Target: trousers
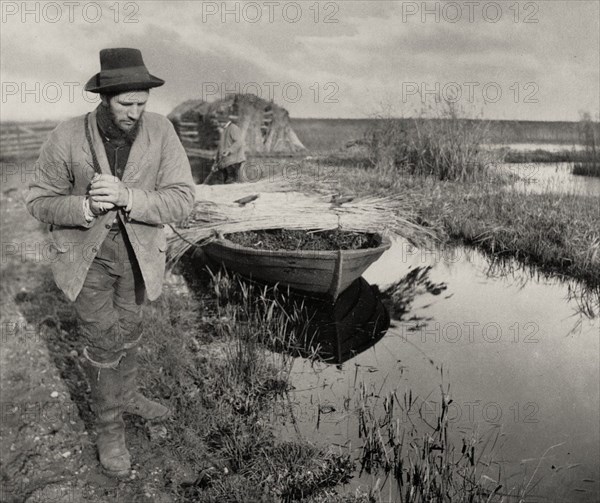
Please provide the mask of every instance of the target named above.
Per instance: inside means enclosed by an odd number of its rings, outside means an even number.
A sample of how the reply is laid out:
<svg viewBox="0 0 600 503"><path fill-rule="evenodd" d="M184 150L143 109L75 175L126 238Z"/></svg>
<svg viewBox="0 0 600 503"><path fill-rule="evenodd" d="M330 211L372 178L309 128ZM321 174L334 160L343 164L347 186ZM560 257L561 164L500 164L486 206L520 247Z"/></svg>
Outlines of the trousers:
<svg viewBox="0 0 600 503"><path fill-rule="evenodd" d="M123 225L119 220L118 225L113 225L91 265L82 289L75 301L74 305L79 318L84 356L93 364L115 368L128 350L137 346L141 339L141 326L143 306L145 302L145 287L140 269Z"/></svg>
<svg viewBox="0 0 600 503"><path fill-rule="evenodd" d="M240 170L243 163L239 162L241 163L236 163L222 168L223 178L223 183L227 184L239 182L240 180Z"/></svg>

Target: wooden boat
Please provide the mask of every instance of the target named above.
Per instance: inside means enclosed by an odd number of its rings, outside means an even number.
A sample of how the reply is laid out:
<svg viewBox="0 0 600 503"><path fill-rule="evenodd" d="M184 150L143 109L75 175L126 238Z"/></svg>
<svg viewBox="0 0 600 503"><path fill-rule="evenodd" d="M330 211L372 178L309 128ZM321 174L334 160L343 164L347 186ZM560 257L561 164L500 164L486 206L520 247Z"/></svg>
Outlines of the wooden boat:
<svg viewBox="0 0 600 503"><path fill-rule="evenodd" d="M204 246L205 253L212 260L223 265L227 268L251 279L278 284L296 290L328 295L335 299L391 246L390 239L375 233L375 239L378 245L372 248L353 250L334 250L330 251L310 250L261 250L235 244L225 237L216 240Z"/></svg>

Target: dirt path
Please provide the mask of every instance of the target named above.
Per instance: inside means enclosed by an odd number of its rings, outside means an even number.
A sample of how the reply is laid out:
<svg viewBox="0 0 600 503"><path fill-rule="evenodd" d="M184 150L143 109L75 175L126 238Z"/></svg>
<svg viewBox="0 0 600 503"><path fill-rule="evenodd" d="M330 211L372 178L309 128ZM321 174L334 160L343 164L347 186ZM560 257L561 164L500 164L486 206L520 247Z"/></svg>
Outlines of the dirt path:
<svg viewBox="0 0 600 503"><path fill-rule="evenodd" d="M153 463L143 456L144 444L151 441L151 434L143 426L127 419L132 453L139 463L144 463L145 481L142 485L137 476L129 483L119 483L104 475L97 460L90 423L87 385L78 363L78 355L68 325L72 315L69 305L58 302L59 294L53 286L48 264L44 260L46 249L45 227L27 213L23 200L27 179L18 174L3 176L0 198L2 239L2 285L0 367L0 383L2 414L0 455L2 476L0 495L1 502L93 502L116 501L171 501L169 497L152 488L150 472L162 469L163 459Z"/></svg>

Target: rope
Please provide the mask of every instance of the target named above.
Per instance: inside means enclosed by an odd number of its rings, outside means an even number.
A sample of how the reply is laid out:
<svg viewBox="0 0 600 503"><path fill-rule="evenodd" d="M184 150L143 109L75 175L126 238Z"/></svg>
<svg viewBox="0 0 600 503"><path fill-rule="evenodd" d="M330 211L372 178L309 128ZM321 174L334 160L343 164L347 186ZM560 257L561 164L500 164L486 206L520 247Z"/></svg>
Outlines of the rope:
<svg viewBox="0 0 600 503"><path fill-rule="evenodd" d="M167 224L176 235L185 242L192 246L196 248L202 248L202 246L190 241L179 233L171 224Z"/></svg>
<svg viewBox="0 0 600 503"><path fill-rule="evenodd" d="M84 123L86 138L91 151L94 167L94 171L99 174L101 174L101 170L96 154L92 141L91 136L89 130L89 116L91 112L88 112L85 117L85 125Z"/></svg>

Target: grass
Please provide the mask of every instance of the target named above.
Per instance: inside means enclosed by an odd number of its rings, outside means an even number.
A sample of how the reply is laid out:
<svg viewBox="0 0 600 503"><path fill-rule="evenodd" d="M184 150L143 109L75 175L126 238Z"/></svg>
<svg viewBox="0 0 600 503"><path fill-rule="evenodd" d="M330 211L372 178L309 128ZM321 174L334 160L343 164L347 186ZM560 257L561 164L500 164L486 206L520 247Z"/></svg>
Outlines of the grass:
<svg viewBox="0 0 600 503"><path fill-rule="evenodd" d="M460 243L474 246L496 258L513 258L526 265L533 266L550 275L579 280L592 289L600 289L600 209L597 196L572 193L545 192L538 194L510 189L516 177L510 174L489 173L474 181L440 180L433 176L411 175L388 165L379 165L372 169L352 168L341 169L331 168L330 189L346 194L385 194L402 192L411 202L413 210L412 220L434 231L442 242Z"/></svg>
<svg viewBox="0 0 600 503"><path fill-rule="evenodd" d="M545 192L534 194L510 189L510 184L518 179L515 175L499 173L486 168L500 160L489 157L493 154L482 146L490 140L485 122L460 120L451 104L444 104L437 120L406 119L402 121L383 117L371 123L367 135L360 143L365 148L356 156L357 160L369 159L372 166L368 167L361 163L352 164L344 153L342 162L334 162L331 154L321 157L329 162L328 168L314 160L308 161L306 172L330 172L329 176L321 176L332 190L345 194L355 195L402 193L411 201L414 211L411 220L435 231L442 242L452 241L475 246L497 259L513 258L527 266L534 266L546 274L580 281L593 290L600 291L600 208L596 197L583 194ZM582 121L580 139L586 147L584 151L571 153L573 160L596 159L597 123ZM597 162L581 162L575 165L573 173L589 176L600 176ZM551 155L546 152L532 152L512 160L532 162L536 155Z"/></svg>
<svg viewBox="0 0 600 503"><path fill-rule="evenodd" d="M127 498L138 498L147 490L146 481L152 479L161 492L182 501L207 502L261 501L329 501L321 494L335 495L352 474L354 463L348 454L332 448L316 446L303 439L276 440L269 422L273 402L282 398L289 386L288 375L291 355L269 352L265 345L281 346L289 343L289 315L284 315L275 302L264 296L255 296L247 287L228 275L214 274L194 295L166 287L163 296L146 309L140 382L144 394L169 405L175 413L167 428L155 434L136 425L134 418L128 421L128 442L140 479L130 482L123 490ZM88 428L92 427L85 382L78 361L78 327L73 307L55 287L48 270L41 272L36 286L15 296L17 305L28 321L45 324L49 348ZM370 501L364 494L329 500L349 502Z"/></svg>
<svg viewBox="0 0 600 503"><path fill-rule="evenodd" d="M437 113L436 121L419 118L410 120L410 124L405 125L393 118L382 117L366 132L366 143L374 165L383 169L395 168L398 172L422 176L432 176L441 180L477 180L486 174L487 169L496 159L495 154L483 146L490 142L489 123L484 121L465 121L458 118L460 112L452 102L445 102Z"/></svg>
<svg viewBox="0 0 600 503"><path fill-rule="evenodd" d="M587 152L583 151L576 151L568 150L565 146L564 150L557 152L553 152L540 148L530 151L517 151L510 149L503 153L503 162L510 163L546 163L569 162L581 162L589 160L589 156Z"/></svg>
<svg viewBox="0 0 600 503"><path fill-rule="evenodd" d="M585 147L585 158L575 160L579 161L574 167L573 174L578 175L600 177L600 135L598 116L596 121L592 121L592 116L588 111L581 114L578 126L579 140Z"/></svg>
<svg viewBox="0 0 600 503"><path fill-rule="evenodd" d="M181 495L184 501L276 501L301 501L318 496L325 489L334 492L333 488L349 479L353 466L349 456L327 448L318 447L299 439L280 442L275 439L267 419L272 403L287 392L291 357L285 353L272 353L266 346L284 348L290 345L290 318L277 303L231 276L219 273L204 279L204 289L195 284L196 300L187 299L195 306L194 313L189 312L179 296L166 295L148 320L149 338L155 347L148 349L147 381L150 389L171 389L170 400L177 412L168 446L169 452L198 476L194 481L180 483ZM199 298L204 309L204 324L212 327L208 336L177 327L184 319L196 316ZM208 472L208 478L199 477L208 464L218 468Z"/></svg>
<svg viewBox="0 0 600 503"><path fill-rule="evenodd" d="M600 218L600 209L596 196L574 196L570 194L530 194L507 190L498 191L485 188L466 195L462 190L448 191L439 195L429 209L429 214L433 218L432 210L436 203L447 205L449 211L442 217L444 228L450 237L475 246L496 257L511 257L527 265L535 265L545 272L558 276L575 278L594 288L600 287L600 232L598 225Z"/></svg>
<svg viewBox="0 0 600 503"><path fill-rule="evenodd" d="M581 163L577 163L574 165L572 173L575 175L585 176L600 177L600 162L585 162Z"/></svg>
<svg viewBox="0 0 600 503"><path fill-rule="evenodd" d="M498 502L523 496L522 488L517 486L508 490L504 487L504 476L499 464L492 459L497 450L498 432L480 439L475 433L464 437L459 448L450 440L452 427L449 417L449 407L452 402L448 388L441 387L440 406L434 409L438 412L433 421L429 413L423 414L423 407L430 408L430 404L407 392L401 396L394 390L381 397L376 390L369 390L361 383L356 397L360 436L363 440L360 458L361 469L369 473L382 472L392 478L395 483L396 494L394 500L406 503L467 501L472 502Z"/></svg>

